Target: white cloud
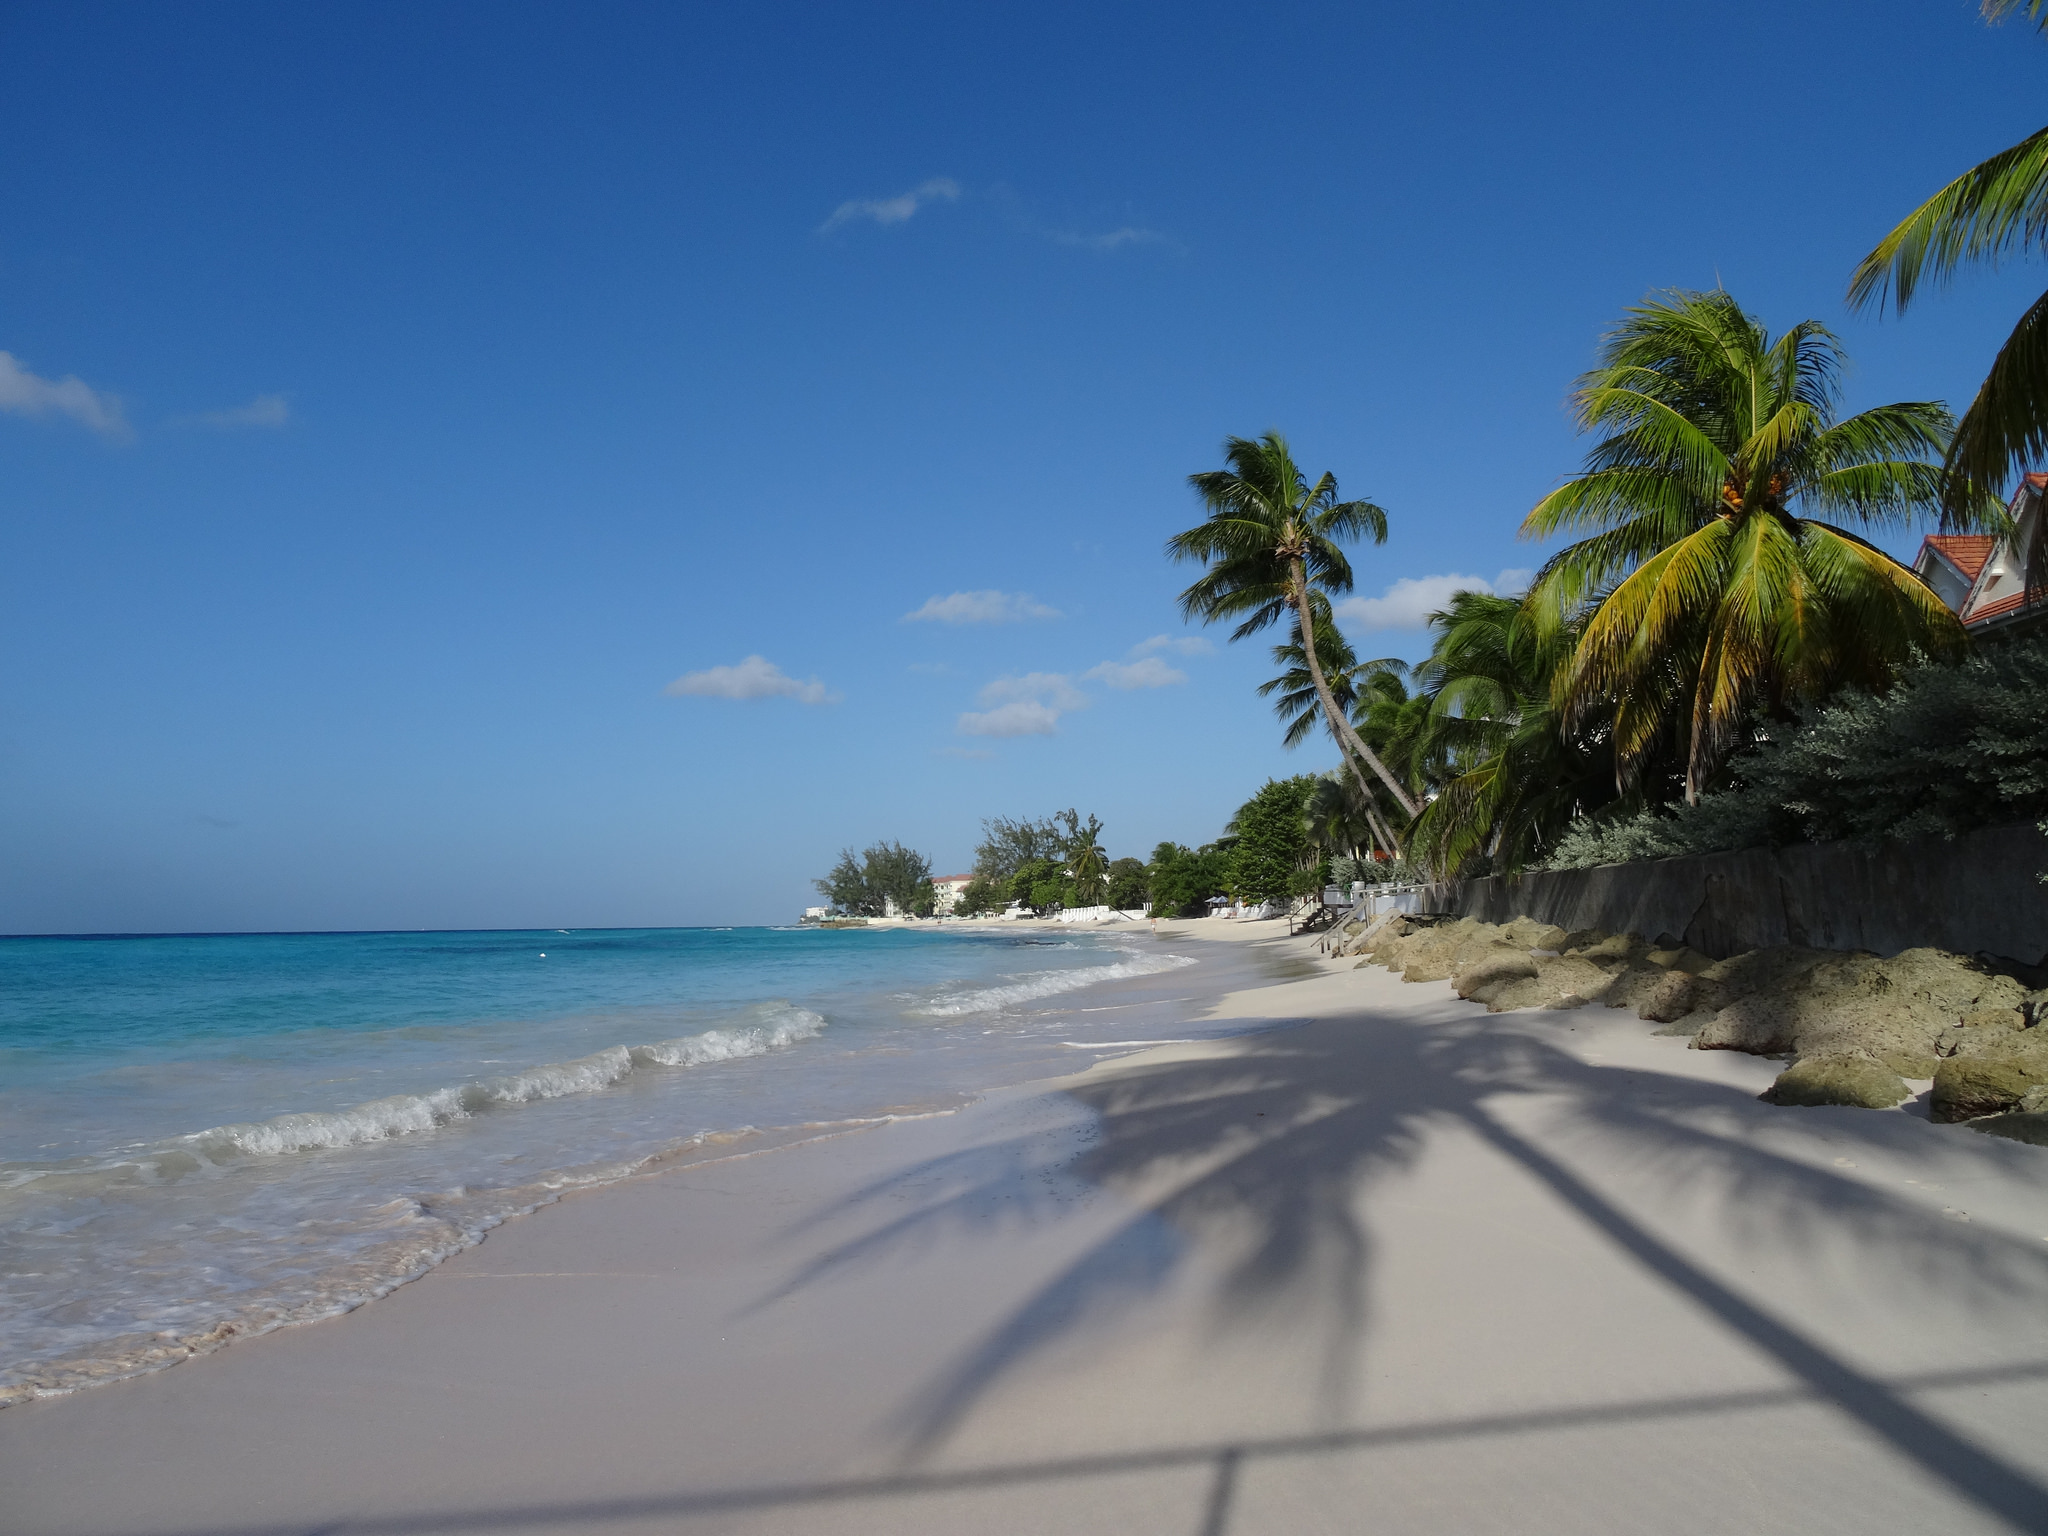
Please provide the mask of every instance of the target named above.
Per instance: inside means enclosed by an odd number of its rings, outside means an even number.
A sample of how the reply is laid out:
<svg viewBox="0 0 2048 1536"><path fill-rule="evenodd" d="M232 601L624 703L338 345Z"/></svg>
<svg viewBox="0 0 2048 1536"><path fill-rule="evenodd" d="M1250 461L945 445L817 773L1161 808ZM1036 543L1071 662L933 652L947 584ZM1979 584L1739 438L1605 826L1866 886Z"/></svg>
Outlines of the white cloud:
<svg viewBox="0 0 2048 1536"><path fill-rule="evenodd" d="M664 691L667 695L745 700L790 697L807 706L840 702L840 696L830 693L816 677L801 682L783 673L779 667L758 655L750 655L734 666L721 666L686 674L670 683Z"/></svg>
<svg viewBox="0 0 2048 1536"><path fill-rule="evenodd" d="M1055 734L1060 711L1043 703L1031 700L1017 700L985 712L970 712L960 715L956 727L961 734L999 738Z"/></svg>
<svg viewBox="0 0 2048 1536"><path fill-rule="evenodd" d="M1533 573L1525 569L1509 568L1490 581L1484 577L1454 573L1396 580L1379 598L1349 597L1333 605L1337 616L1359 630L1410 630L1424 628L1429 614L1444 609L1455 592L1468 591L1515 596L1526 586Z"/></svg>
<svg viewBox="0 0 2048 1536"><path fill-rule="evenodd" d="M284 396L276 394L257 395L246 405L198 414L190 419L200 425L226 430L249 428L281 428L289 422L290 412L288 403Z"/></svg>
<svg viewBox="0 0 2048 1536"><path fill-rule="evenodd" d="M1037 672L994 679L980 690L978 697L985 711L962 713L955 727L961 734L996 737L1054 734L1061 713L1086 707L1089 701L1066 674Z"/></svg>
<svg viewBox="0 0 2048 1536"><path fill-rule="evenodd" d="M934 200L953 201L961 196L961 187L952 178L940 177L930 179L911 190L890 198L849 200L840 204L820 227L820 233L830 232L852 222L866 220L885 226L907 221L925 204Z"/></svg>
<svg viewBox="0 0 2048 1536"><path fill-rule="evenodd" d="M1188 656L1208 654L1214 649L1210 641L1199 635L1174 636L1161 634L1144 641L1133 647L1130 654L1135 657L1167 652Z"/></svg>
<svg viewBox="0 0 2048 1536"><path fill-rule="evenodd" d="M1024 593L1006 593L992 589L956 592L943 597L934 596L918 609L903 616L905 621L935 621L949 624L1002 623L1062 617L1060 612Z"/></svg>
<svg viewBox="0 0 2048 1536"><path fill-rule="evenodd" d="M124 439L132 435L117 397L94 390L75 375L52 381L29 372L12 354L0 350L0 410L38 418L52 413L66 415L107 438Z"/></svg>
<svg viewBox="0 0 2048 1536"><path fill-rule="evenodd" d="M1133 662L1104 661L1081 675L1084 679L1100 681L1113 688L1124 690L1162 687L1187 682L1187 675L1155 656L1145 656Z"/></svg>
<svg viewBox="0 0 2048 1536"><path fill-rule="evenodd" d="M1080 709L1087 705L1088 700L1065 674L1036 672L995 679L980 690L979 699L985 706L1015 701L1041 701L1061 711Z"/></svg>

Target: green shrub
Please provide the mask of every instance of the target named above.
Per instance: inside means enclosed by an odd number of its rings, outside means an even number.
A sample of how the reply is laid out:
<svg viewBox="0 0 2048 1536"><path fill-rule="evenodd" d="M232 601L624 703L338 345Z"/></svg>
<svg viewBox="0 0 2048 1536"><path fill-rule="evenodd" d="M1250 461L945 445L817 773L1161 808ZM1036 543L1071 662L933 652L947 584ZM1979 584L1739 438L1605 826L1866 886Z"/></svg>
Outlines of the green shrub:
<svg viewBox="0 0 2048 1536"><path fill-rule="evenodd" d="M1557 869L1787 843L1949 837L1985 826L2037 820L2048 811L2048 638L1987 645L1959 665L1920 662L1905 669L1885 694L1846 692L1791 727L1768 725L1758 743L1730 762L1730 785L1704 795L1696 805L1661 807L1616 821L1582 817L1561 837L1546 867Z"/></svg>

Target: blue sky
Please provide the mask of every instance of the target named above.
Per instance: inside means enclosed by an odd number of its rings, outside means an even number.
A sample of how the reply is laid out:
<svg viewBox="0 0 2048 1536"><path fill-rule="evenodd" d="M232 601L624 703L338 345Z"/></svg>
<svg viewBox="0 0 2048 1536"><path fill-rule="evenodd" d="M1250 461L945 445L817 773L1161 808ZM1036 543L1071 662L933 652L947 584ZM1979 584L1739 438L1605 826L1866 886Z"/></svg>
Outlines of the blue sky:
<svg viewBox="0 0 2048 1536"><path fill-rule="evenodd" d="M1227 436L1280 428L1306 462L1389 509L1388 544L1362 553L1348 623L1365 654L1421 654L1417 615L1454 575L1492 581L1543 556L1514 537L1521 514L1579 458L1565 396L1607 325L1652 287L1724 285L1776 329L1810 315L1838 328L1854 360L1849 403L1970 395L2009 324L2047 279L2038 266L1969 279L1896 321L1844 312L1852 263L1928 191L2042 123L2044 43L2020 27L1985 28L1969 0L1643 6L1555 6L155 6L14 3L0 12L0 128L10 149L0 237L0 783L0 932L714 923L787 920L841 845L894 836L962 868L983 815L1094 810L1116 855L1209 838L1265 776L1327 767L1326 751L1285 752L1257 685L1267 650L1183 629L1162 541L1198 515L1184 484Z"/></svg>

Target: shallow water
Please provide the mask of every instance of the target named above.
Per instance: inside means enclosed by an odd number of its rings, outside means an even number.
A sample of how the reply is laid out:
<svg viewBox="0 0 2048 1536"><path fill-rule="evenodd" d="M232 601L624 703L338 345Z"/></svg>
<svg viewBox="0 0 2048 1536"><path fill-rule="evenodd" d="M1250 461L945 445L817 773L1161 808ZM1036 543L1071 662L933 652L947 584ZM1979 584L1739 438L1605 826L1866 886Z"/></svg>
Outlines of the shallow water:
<svg viewBox="0 0 2048 1536"><path fill-rule="evenodd" d="M1184 971L1201 965L1204 995L1262 968L1241 946L1175 945L1140 929L1068 934L909 930L687 929L0 940L0 1402L147 1369L240 1335L347 1309L403 1283L505 1219L573 1188L620 1178L658 1161L760 1145L880 1117L939 1112L990 1086L1084 1066L1103 1051L1210 1031L1189 1023Z"/></svg>

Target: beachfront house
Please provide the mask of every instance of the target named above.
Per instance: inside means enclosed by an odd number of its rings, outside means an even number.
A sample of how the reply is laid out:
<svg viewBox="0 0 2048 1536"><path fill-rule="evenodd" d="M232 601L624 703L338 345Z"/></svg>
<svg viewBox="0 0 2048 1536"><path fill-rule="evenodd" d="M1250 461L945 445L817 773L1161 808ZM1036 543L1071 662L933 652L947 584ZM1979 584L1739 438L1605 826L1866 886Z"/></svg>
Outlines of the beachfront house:
<svg viewBox="0 0 2048 1536"><path fill-rule="evenodd" d="M1977 635L2040 624L2048 615L2048 602L2037 593L2030 600L2025 579L2025 554L2034 542L2042 518L2044 495L2048 495L2048 473L2026 474L2008 507L2015 530L2009 538L1989 535L1932 535L1925 537L1912 569L1961 620L1967 630Z"/></svg>
<svg viewBox="0 0 2048 1536"><path fill-rule="evenodd" d="M973 877L971 873L935 877L933 883L935 894L935 915L946 915L954 911Z"/></svg>

